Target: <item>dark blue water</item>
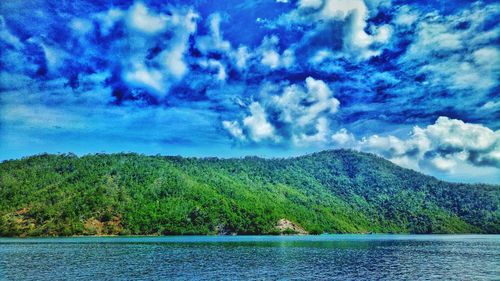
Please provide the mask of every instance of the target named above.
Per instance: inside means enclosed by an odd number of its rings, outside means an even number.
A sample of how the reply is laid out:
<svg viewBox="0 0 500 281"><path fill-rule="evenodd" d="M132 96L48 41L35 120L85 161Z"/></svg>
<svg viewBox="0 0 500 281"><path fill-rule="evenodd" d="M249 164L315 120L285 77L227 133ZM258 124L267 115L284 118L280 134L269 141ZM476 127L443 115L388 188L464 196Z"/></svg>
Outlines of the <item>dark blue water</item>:
<svg viewBox="0 0 500 281"><path fill-rule="evenodd" d="M20 239L0 238L0 280L6 280L256 280L468 280L500 280L500 235L322 235L318 236L237 236L137 237Z"/></svg>

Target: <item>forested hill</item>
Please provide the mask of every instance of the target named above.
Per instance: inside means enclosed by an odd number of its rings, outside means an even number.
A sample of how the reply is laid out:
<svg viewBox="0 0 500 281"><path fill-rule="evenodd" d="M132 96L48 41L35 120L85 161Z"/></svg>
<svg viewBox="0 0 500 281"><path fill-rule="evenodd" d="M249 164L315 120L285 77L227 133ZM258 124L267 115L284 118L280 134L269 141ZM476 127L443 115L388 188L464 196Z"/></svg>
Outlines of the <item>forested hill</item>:
<svg viewBox="0 0 500 281"><path fill-rule="evenodd" d="M334 150L288 159L265 159L254 157L235 159L164 157L132 154L101 154L78 157L74 155L39 155L19 160L6 161L0 164L0 236L91 235L121 234L126 235L161 234L261 234L292 233L302 228L311 233L500 233L500 186L459 184L447 183L411 170L401 168L377 156L346 150ZM278 226L278 220L290 227Z"/></svg>

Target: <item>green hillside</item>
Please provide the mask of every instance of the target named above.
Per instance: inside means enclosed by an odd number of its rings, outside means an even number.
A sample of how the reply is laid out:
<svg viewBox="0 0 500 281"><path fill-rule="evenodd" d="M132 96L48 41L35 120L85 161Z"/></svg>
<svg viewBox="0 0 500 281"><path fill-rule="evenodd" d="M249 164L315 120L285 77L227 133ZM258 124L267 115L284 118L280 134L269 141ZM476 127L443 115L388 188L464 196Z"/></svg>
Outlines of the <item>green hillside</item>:
<svg viewBox="0 0 500 281"><path fill-rule="evenodd" d="M296 158L280 159L265 159L254 157L235 159L164 157L132 154L101 154L78 157L74 155L39 155L19 160L6 161L0 164L0 236L91 235L120 234L124 235L207 234L229 233L246 234L275 234L280 232L276 225L279 220L286 219L312 233L491 233L500 233L500 186L457 184L447 183L411 170L401 168L377 156L346 150L322 152Z"/></svg>

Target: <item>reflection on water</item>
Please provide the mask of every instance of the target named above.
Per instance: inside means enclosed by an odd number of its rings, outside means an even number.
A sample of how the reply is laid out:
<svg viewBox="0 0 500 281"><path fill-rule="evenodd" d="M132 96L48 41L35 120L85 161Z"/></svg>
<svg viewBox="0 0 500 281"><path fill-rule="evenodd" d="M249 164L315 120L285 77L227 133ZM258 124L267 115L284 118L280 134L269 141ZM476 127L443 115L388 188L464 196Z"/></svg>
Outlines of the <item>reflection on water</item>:
<svg viewBox="0 0 500 281"><path fill-rule="evenodd" d="M0 238L0 280L127 280L190 279L221 280L249 279L284 280L297 279L318 280L500 280L500 236L490 235L323 235L319 236L233 236L133 237L17 239Z"/></svg>

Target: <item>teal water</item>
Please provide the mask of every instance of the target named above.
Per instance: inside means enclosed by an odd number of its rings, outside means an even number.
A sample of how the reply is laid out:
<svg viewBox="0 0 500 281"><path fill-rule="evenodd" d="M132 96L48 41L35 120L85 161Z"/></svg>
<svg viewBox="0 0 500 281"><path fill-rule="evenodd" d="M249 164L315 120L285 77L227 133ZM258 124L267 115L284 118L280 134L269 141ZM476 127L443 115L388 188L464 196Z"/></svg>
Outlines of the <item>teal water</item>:
<svg viewBox="0 0 500 281"><path fill-rule="evenodd" d="M322 235L318 236L183 236L161 237L89 237L67 238L0 238L0 280L285 280L500 280L500 235Z"/></svg>

